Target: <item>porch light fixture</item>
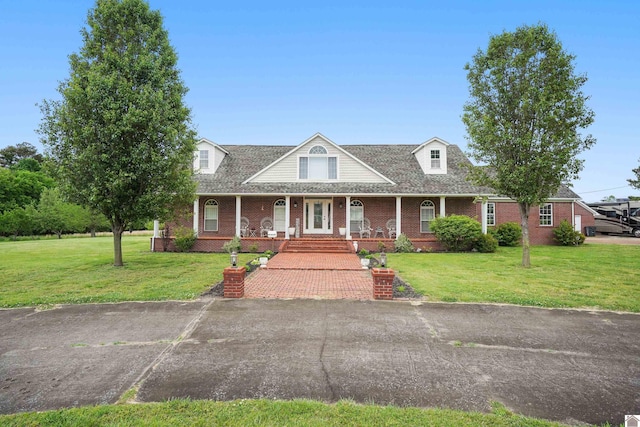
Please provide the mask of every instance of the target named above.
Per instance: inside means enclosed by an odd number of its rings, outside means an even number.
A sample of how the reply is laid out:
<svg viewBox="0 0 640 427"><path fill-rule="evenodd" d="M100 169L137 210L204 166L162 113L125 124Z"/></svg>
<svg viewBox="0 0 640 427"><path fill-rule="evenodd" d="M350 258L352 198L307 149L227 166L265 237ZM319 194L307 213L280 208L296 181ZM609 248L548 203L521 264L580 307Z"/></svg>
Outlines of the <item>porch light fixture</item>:
<svg viewBox="0 0 640 427"><path fill-rule="evenodd" d="M339 208L342 209L343 208L343 204L341 201L339 204Z"/></svg>
<svg viewBox="0 0 640 427"><path fill-rule="evenodd" d="M238 257L236 251L232 251L230 256L231 262L232 267L237 267L237 259Z"/></svg>
<svg viewBox="0 0 640 427"><path fill-rule="evenodd" d="M293 205L295 209L296 208L298 207L297 201L294 201Z"/></svg>
<svg viewBox="0 0 640 427"><path fill-rule="evenodd" d="M380 255L380 259L381 267L386 267L387 261L387 256L385 252L381 252Z"/></svg>

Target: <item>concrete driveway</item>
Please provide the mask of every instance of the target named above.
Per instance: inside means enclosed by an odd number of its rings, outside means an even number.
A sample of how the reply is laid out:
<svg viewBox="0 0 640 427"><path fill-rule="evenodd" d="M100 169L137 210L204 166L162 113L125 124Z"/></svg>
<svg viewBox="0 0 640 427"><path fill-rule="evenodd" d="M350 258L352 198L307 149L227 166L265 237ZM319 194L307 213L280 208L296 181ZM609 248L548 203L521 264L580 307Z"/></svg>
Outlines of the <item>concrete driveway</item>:
<svg viewBox="0 0 640 427"><path fill-rule="evenodd" d="M494 305L336 300L231 300L214 299L191 302L135 303L65 306L39 313L32 309L0 310L0 414L115 402L127 390L138 384L137 401L160 401L175 397L226 400L240 398L310 398L330 402L345 398L382 404L488 411L494 400L521 414L567 422L622 423L625 414L640 414L640 316L635 314L541 309Z"/></svg>

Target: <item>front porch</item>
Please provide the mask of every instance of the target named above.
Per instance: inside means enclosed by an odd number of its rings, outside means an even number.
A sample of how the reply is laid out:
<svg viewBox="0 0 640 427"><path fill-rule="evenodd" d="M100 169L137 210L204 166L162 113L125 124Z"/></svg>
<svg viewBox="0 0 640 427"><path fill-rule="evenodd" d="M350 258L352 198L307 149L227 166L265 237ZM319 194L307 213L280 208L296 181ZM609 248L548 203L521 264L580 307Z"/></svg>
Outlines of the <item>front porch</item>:
<svg viewBox="0 0 640 427"><path fill-rule="evenodd" d="M394 252L394 241L402 232L411 240L415 248L422 251L439 250L439 246L429 227L429 222L436 217L454 213L475 217L482 216L483 206L470 197L425 196L421 197L379 196L289 196L218 196L201 196L194 202L192 218L185 218L180 222L183 226L192 227L197 235L197 240L192 250L198 252L217 252L222 250L222 246L234 236L240 236L242 244L242 251L248 252L279 251L283 243L300 239L324 240L333 239L358 243L358 248L378 253L382 244L387 252ZM154 251L173 250L172 241L156 244L160 234L156 231L153 246Z"/></svg>
<svg viewBox="0 0 640 427"><path fill-rule="evenodd" d="M349 241L330 237L324 238L317 237L313 238L298 238L284 239L283 237L273 238L246 237L241 239L241 251L261 253L269 250L273 252L281 252L284 245L300 242L308 246L319 249L312 252L321 253L336 253L326 247L327 242L336 241L350 244L350 253L355 253L355 247L357 244L358 250L365 249L370 252L380 252L380 243L383 243L385 252L394 252L395 239L383 238L372 238L356 239ZM220 237L199 237L190 251L195 252L222 252L223 245L228 242L233 236ZM442 249L440 244L433 235L427 237L411 239L413 246L422 252L438 251ZM153 252L162 252L166 250L172 252L176 251L172 237L165 239L161 237L153 237L151 243Z"/></svg>

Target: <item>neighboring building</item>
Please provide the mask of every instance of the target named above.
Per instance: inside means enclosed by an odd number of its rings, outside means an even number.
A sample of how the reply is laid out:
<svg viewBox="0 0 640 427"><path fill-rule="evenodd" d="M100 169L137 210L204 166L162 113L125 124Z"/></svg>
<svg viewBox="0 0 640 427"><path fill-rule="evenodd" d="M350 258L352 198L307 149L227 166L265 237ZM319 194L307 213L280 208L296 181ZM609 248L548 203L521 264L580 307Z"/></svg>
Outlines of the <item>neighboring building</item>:
<svg viewBox="0 0 640 427"><path fill-rule="evenodd" d="M418 145L338 145L318 133L296 146L230 145L222 146L205 139L199 141L194 163L198 197L193 206L193 218L185 218L182 224L193 228L199 236L193 251L219 251L224 243L235 235L242 236L244 250L255 244L259 250L271 249L291 238L337 238L358 241L360 246L372 250L381 241L392 248L392 239L401 233L407 234L417 248L438 246L430 229L430 221L437 216L461 214L476 218L482 222L484 228L511 221L520 222L517 202L496 195L490 188L473 185L466 180L468 159L458 147L436 137ZM530 237L533 244L553 244L552 230L564 218L580 230L594 223L592 211L579 201L579 196L563 186L557 195L539 207L532 209L530 217ZM270 228L277 233L275 238L266 231ZM161 245L155 245L155 250L162 250Z"/></svg>

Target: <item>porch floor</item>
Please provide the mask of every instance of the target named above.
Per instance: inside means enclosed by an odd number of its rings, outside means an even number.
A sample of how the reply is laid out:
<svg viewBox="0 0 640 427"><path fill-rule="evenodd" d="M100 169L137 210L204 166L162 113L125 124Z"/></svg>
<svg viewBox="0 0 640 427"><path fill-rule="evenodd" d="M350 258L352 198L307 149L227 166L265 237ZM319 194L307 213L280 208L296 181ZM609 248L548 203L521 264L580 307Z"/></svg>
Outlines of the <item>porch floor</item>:
<svg viewBox="0 0 640 427"><path fill-rule="evenodd" d="M245 282L245 298L300 298L323 299L349 299L368 300L373 299L373 282L369 269L362 269L358 256L354 254L320 254L298 253L279 253L269 260L266 268L262 268L248 276Z"/></svg>

